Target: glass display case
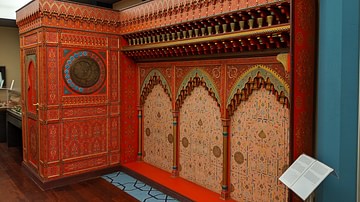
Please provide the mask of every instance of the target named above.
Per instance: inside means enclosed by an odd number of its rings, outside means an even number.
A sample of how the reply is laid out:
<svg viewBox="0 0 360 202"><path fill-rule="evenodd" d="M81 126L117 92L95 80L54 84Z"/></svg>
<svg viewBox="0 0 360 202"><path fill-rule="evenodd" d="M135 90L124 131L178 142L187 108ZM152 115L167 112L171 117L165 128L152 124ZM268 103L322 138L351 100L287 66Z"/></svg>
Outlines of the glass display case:
<svg viewBox="0 0 360 202"><path fill-rule="evenodd" d="M0 109L7 109L8 107L8 95L9 89L4 88L0 88Z"/></svg>
<svg viewBox="0 0 360 202"><path fill-rule="evenodd" d="M21 95L19 92L5 88L0 88L0 109L9 109L19 114L21 114Z"/></svg>
<svg viewBox="0 0 360 202"><path fill-rule="evenodd" d="M20 92L12 90L8 90L8 103L7 101L8 109L9 109L14 112L20 115L21 115L21 96Z"/></svg>

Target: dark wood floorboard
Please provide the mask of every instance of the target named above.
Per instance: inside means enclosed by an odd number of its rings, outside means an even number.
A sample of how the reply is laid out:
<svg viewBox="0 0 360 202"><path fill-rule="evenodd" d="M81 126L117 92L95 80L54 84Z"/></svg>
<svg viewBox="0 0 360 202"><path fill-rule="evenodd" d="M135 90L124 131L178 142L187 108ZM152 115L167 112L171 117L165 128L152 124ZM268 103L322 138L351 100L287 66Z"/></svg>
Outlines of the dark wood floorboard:
<svg viewBox="0 0 360 202"><path fill-rule="evenodd" d="M100 202L104 201L109 202L113 201L120 202L133 202L138 200L112 185L105 180L101 178L94 179L83 182L62 187L46 191L42 191L26 174L21 165L22 161L21 151L17 148L8 148L6 143L0 143L0 202L23 202L31 201L29 202L37 201L54 202L52 201L61 202Z"/></svg>

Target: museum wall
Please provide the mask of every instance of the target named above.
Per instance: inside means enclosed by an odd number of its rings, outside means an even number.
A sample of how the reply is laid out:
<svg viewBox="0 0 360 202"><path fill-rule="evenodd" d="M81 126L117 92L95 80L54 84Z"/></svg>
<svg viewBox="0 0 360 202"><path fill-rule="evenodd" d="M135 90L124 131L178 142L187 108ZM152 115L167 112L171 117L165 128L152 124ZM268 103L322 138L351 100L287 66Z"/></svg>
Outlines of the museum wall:
<svg viewBox="0 0 360 202"><path fill-rule="evenodd" d="M0 53L0 66L5 66L6 68L6 87L10 87L12 79L13 81L14 79L14 84L13 89L16 91L20 92L21 90L21 82L20 59L20 55L19 36L19 32L18 28L14 27L0 27L0 42L1 46Z"/></svg>

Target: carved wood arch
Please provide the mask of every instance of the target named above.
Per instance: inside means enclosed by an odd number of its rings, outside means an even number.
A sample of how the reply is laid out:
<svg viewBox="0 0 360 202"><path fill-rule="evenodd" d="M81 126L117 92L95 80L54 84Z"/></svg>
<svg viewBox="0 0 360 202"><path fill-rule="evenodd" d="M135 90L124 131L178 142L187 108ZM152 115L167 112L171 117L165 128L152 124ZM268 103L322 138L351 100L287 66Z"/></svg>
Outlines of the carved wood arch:
<svg viewBox="0 0 360 202"><path fill-rule="evenodd" d="M176 102L176 110L179 110L184 102L187 96L191 95L191 93L194 89L196 87L203 86L210 96L217 102L217 106L220 107L220 104L217 98L215 92L212 90L213 89L208 87L206 82L202 76L201 79L197 73L196 74L194 78L190 77L188 82L186 86L181 89L177 99Z"/></svg>
<svg viewBox="0 0 360 202"><path fill-rule="evenodd" d="M252 93L255 90L259 90L260 88L264 88L274 95L276 96L277 101L285 107L289 108L290 106L289 99L285 94L283 91L279 92L274 88L274 84L271 82L269 77L266 78L266 79L261 76L259 71L256 76L253 78L249 77L249 78L244 88L240 89L237 89L237 91L234 95L227 107L228 116L232 116L242 101L246 101Z"/></svg>
<svg viewBox="0 0 360 202"><path fill-rule="evenodd" d="M151 75L147 83L143 85L143 86L140 97L140 105L143 106L146 100L148 95L150 94L152 90L156 85L160 84L164 91L168 96L171 102L171 94L167 87L167 84L164 84L162 80L160 75L157 75L157 74L155 71L152 77Z"/></svg>

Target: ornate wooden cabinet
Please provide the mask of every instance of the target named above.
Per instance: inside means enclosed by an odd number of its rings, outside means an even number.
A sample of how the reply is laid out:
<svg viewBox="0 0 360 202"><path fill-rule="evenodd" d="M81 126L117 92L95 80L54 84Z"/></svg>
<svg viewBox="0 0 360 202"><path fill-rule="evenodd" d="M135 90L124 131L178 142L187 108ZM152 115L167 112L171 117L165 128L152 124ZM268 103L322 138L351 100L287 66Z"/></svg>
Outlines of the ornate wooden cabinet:
<svg viewBox="0 0 360 202"><path fill-rule="evenodd" d="M114 166L120 164L120 72L119 68L120 55L119 51L120 39L117 33L118 25L118 12L62 2L37 0L32 2L17 12L17 20L20 31L20 36L22 71L23 116L23 139L24 165L44 184L53 180Z"/></svg>

